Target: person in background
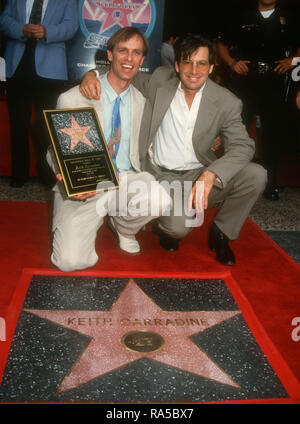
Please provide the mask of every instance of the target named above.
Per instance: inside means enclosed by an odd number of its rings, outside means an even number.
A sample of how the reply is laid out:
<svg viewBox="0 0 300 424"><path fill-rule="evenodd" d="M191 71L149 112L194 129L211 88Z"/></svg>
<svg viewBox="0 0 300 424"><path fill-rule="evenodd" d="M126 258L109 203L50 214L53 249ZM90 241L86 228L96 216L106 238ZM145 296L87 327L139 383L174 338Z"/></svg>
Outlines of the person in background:
<svg viewBox="0 0 300 424"><path fill-rule="evenodd" d="M232 70L232 80L229 88L243 101L243 119L248 130L255 115L260 115L262 127L261 140L261 148L262 164L268 169L268 184L264 194L267 199L274 200L279 200L279 192L276 179L281 145L286 137L286 115L287 111L285 102L286 86L286 76L293 67L292 62L294 56L300 56L300 41L297 18L282 8L277 0L258 0L253 7L246 8L242 5L234 11L230 11L230 17L226 22L225 27L220 36L218 47L219 58Z"/></svg>
<svg viewBox="0 0 300 424"><path fill-rule="evenodd" d="M165 66L169 67L174 68L174 58L175 60L174 51L174 45L178 37L174 35L170 35L167 40L162 43L161 50L161 66Z"/></svg>
<svg viewBox="0 0 300 424"><path fill-rule="evenodd" d="M36 120L36 135L34 139L36 152L38 173L43 182L48 186L52 183L52 174L46 162L46 152L50 141L43 115L43 109L54 109L58 96L63 88L63 83L68 79L66 57L66 41L74 36L78 28L78 13L76 0L7 0L5 8L0 17L0 30L6 38L5 54L7 85L7 96L11 133L11 149L12 171L11 186L16 188L21 187L26 183L29 175L29 134L32 104L35 106Z"/></svg>

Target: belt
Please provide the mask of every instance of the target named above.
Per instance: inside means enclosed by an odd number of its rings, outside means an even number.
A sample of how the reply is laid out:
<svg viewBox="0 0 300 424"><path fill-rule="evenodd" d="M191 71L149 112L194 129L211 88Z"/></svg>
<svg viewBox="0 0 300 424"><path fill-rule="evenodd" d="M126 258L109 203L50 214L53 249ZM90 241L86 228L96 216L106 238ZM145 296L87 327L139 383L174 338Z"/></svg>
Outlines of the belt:
<svg viewBox="0 0 300 424"><path fill-rule="evenodd" d="M260 75L263 75L274 70L275 66L275 64L274 62L270 62L259 61L251 63L251 68L252 72L254 72Z"/></svg>
<svg viewBox="0 0 300 424"><path fill-rule="evenodd" d="M180 175L184 175L184 174L193 170L194 169L184 170L174 170L168 169L158 165L155 166L157 166L164 172L172 173Z"/></svg>

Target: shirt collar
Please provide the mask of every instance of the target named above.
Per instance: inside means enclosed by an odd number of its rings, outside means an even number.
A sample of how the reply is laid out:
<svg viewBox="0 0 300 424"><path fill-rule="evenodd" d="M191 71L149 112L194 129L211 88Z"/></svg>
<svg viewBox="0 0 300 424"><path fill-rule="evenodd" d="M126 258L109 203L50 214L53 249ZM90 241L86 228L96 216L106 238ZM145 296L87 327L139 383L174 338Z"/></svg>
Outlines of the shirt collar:
<svg viewBox="0 0 300 424"><path fill-rule="evenodd" d="M108 73L107 73L100 77L100 81L104 88L105 88L108 99L111 103L115 102L116 98L119 97L120 97L122 103L125 104L127 100L129 93L130 87L129 87L124 91L120 94L118 95L112 87L108 81L107 77Z"/></svg>

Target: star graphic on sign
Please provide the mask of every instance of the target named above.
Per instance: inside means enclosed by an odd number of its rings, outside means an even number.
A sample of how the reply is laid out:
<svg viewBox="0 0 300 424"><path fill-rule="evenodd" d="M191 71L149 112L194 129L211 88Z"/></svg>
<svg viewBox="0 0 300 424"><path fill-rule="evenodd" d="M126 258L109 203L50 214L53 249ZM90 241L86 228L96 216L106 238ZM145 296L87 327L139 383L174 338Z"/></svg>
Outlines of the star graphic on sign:
<svg viewBox="0 0 300 424"><path fill-rule="evenodd" d="M130 14L131 14L144 5L139 5L126 2L123 0L113 0L111 1L102 1L96 2L106 14L106 16L103 22L101 27L100 34L101 34L112 27L116 24L120 25L122 27L131 26L128 18Z"/></svg>
<svg viewBox="0 0 300 424"><path fill-rule="evenodd" d="M75 388L109 372L143 358L147 358L197 375L232 387L239 388L239 386L193 342L190 336L217 325L241 313L239 310L227 311L165 311L158 307L131 278L109 311L93 311L47 310L25 309L25 311L69 329L90 337L89 343L59 387L58 394ZM156 339L154 347L152 341Z"/></svg>
<svg viewBox="0 0 300 424"><path fill-rule="evenodd" d="M72 115L71 122L71 127L69 128L60 129L60 131L70 136L71 140L70 145L70 151L71 151L76 147L79 142L81 142L85 144L94 149L94 146L86 136L86 133L90 130L91 126L80 126Z"/></svg>

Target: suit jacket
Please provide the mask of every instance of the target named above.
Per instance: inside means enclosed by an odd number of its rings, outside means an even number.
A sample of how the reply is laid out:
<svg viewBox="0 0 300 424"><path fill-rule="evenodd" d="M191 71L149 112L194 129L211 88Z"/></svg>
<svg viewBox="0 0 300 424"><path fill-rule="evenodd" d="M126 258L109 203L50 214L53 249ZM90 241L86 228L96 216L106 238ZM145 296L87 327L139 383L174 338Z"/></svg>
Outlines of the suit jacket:
<svg viewBox="0 0 300 424"><path fill-rule="evenodd" d="M36 71L38 75L45 78L67 80L67 75L66 51L65 41L71 39L75 34L78 28L78 17L77 4L76 0L49 0L42 24L46 29L46 39L38 40L35 51L35 57ZM4 11L0 17L0 29L7 39L5 51L6 67L6 75L8 78L12 77L23 55L25 46L26 40L22 31L26 21L26 0L8 0Z"/></svg>
<svg viewBox="0 0 300 424"><path fill-rule="evenodd" d="M254 141L249 137L241 118L242 103L233 93L208 79L204 88L197 118L193 133L192 141L196 156L200 162L217 175L216 185L223 189L230 179L235 175L252 159L254 152ZM179 84L179 80L174 70L166 67L159 67L152 75L138 74L134 81L134 85L145 95L146 101L141 128L139 145L141 168L149 170L149 148L154 142L156 133L171 103ZM220 135L224 144L224 155L218 159L211 150L214 139Z"/></svg>
<svg viewBox="0 0 300 424"><path fill-rule="evenodd" d="M130 87L131 105L131 126L130 149L130 160L133 168L136 172L140 172L139 150L138 149L139 143L138 139L145 101L145 99L139 91L131 85ZM104 124L102 103L101 100L89 100L80 94L79 85L72 88L58 97L57 109L80 107L94 107L98 116L101 126L105 125ZM49 149L47 156L47 160L54 173L56 174L60 172L52 149Z"/></svg>

